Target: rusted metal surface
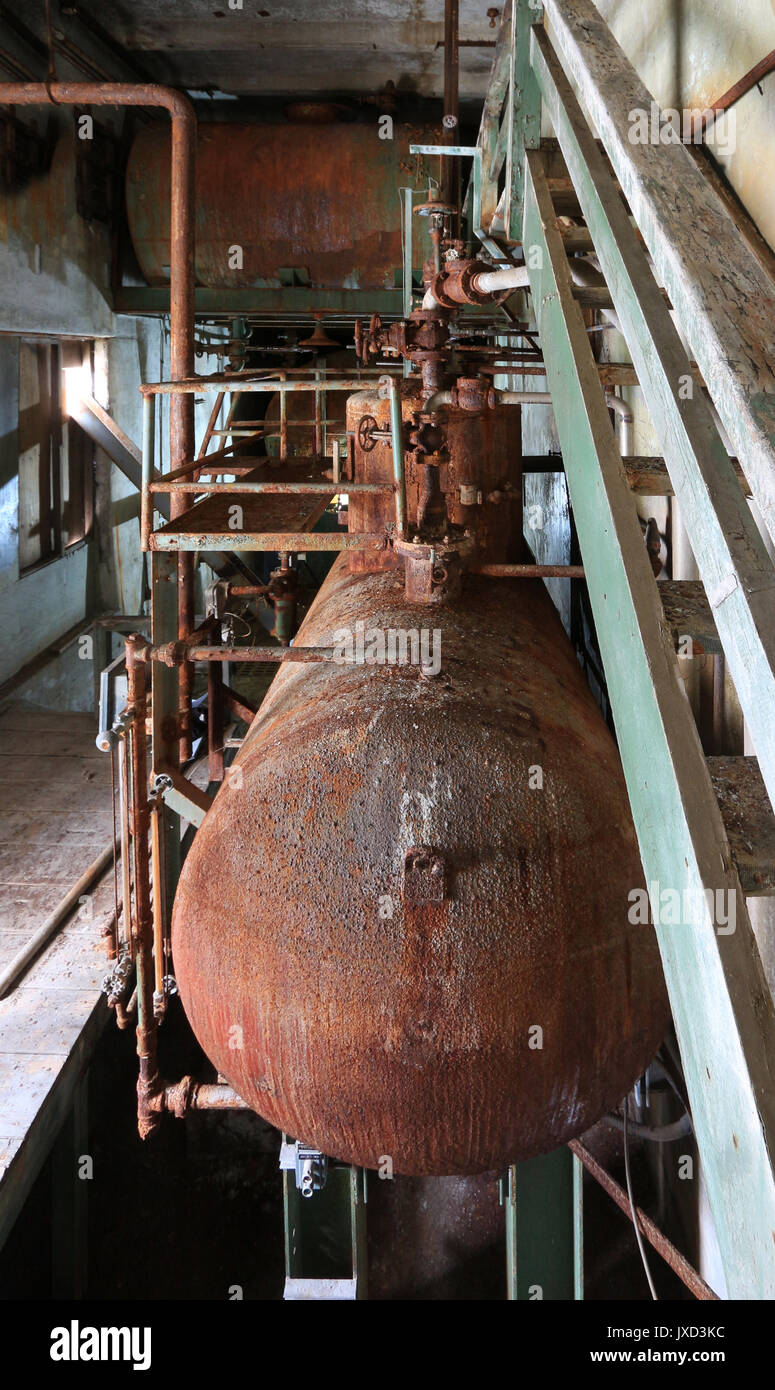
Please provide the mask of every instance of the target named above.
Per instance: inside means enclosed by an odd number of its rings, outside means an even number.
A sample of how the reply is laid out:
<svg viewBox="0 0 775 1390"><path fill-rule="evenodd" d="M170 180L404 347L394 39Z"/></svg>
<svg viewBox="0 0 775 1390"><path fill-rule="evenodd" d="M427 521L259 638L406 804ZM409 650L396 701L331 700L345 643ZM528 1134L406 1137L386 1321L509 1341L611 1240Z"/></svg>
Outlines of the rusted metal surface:
<svg viewBox="0 0 775 1390"><path fill-rule="evenodd" d="M264 531L256 529L264 523L263 518L257 518L254 526L247 524L244 530L228 530L228 515L220 514L213 518L216 528L212 531L200 530L201 521L196 517L194 527L186 516L177 524L181 529L176 531L163 529L151 536L150 547L151 551L170 551L187 550L191 552L229 547L233 551L291 552L352 550L382 552L387 545L385 532L367 532L363 533L295 531L284 530Z"/></svg>
<svg viewBox="0 0 775 1390"><path fill-rule="evenodd" d="M131 802L131 830L134 855L134 886L132 929L136 950L137 1008L137 1048L140 1070L138 1081L138 1129L143 1139L157 1127L157 1117L148 1112L147 1102L158 1086L157 1057L157 1023L154 1011L153 913L151 904L148 851L150 820L146 750L146 640L135 633L126 640L127 708L132 717L131 744L132 795Z"/></svg>
<svg viewBox="0 0 775 1390"><path fill-rule="evenodd" d="M196 271L199 284L212 287L271 286L289 282L289 272L299 272L298 282L320 287L393 288L395 270L402 265L400 210L395 188L411 179L400 166L410 164L409 144L419 133L395 120L392 140L378 140L375 125L355 123L314 125L207 122L200 127L197 145L196 205L197 209ZM150 285L165 285L170 258L168 207L169 147L162 129L139 131L129 156L126 187L128 221L139 263ZM425 233L417 231L415 245L416 266L420 269L430 246ZM230 247L242 247L242 268L230 268Z"/></svg>
<svg viewBox="0 0 775 1390"><path fill-rule="evenodd" d="M554 577L571 578L584 578L584 566L572 565L529 564L513 565L484 564L477 566L473 566L471 572L489 577L508 578L523 578L530 579Z"/></svg>
<svg viewBox="0 0 775 1390"><path fill-rule="evenodd" d="M190 660L194 662L205 661L211 662L220 661L251 663L256 662L277 664L286 662L305 663L323 661L332 661L334 657L334 647L303 646L295 645L289 648L245 646L231 647L191 647L188 652Z"/></svg>
<svg viewBox="0 0 775 1390"><path fill-rule="evenodd" d="M718 1296L702 1278L689 1262L640 1208L636 1206L635 1211L640 1232L697 1299L703 1301L717 1300ZM579 1141L571 1141L568 1145L584 1166L628 1218L632 1222L632 1213L627 1193Z"/></svg>
<svg viewBox="0 0 775 1390"><path fill-rule="evenodd" d="M405 485L408 529L416 528L427 494L427 472L433 467L450 526L475 531L482 561L498 563L519 562L522 558L521 420L519 407L508 406L472 411L446 406L432 417L423 416L422 385L414 375L401 383L401 406L405 437ZM355 482L376 481L387 483L393 480L390 401L372 389L349 396L347 403L347 428L351 439L352 461L347 471ZM393 507L389 494L369 496L349 491L350 476L341 486L349 495L348 523L353 532L374 530L390 521ZM396 566L396 556L390 551L380 555L353 556L352 565L367 569ZM365 435L358 430L365 417L376 423ZM463 499L480 497L472 505Z"/></svg>
<svg viewBox="0 0 775 1390"><path fill-rule="evenodd" d="M543 585L468 578L464 595L432 613L441 637L441 673L430 681L412 664L286 666L275 679L234 764L187 857L175 902L173 929L175 971L187 1015L205 1052L238 1093L271 1123L348 1162L374 1167L388 1154L398 1174L482 1173L554 1147L587 1128L621 1098L657 1048L669 1014L652 930L628 923L628 893L643 882L618 756ZM352 573L340 557L299 632L302 646L332 646L337 630L416 631L423 611L407 605L400 572ZM425 846L443 858L443 899L405 900L406 851Z"/></svg>

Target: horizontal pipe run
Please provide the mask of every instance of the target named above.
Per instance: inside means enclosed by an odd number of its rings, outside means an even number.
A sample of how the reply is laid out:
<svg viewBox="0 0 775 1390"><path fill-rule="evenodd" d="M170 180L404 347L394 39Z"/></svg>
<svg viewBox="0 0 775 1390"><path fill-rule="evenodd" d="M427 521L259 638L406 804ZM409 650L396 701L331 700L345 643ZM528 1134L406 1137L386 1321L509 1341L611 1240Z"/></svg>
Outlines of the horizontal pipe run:
<svg viewBox="0 0 775 1390"><path fill-rule="evenodd" d="M229 662L234 661L277 664L286 662L309 663L334 660L334 648L310 647L293 647L284 648L268 646L238 647L226 647L202 646L189 648L188 659L194 662L225 661ZM343 659L340 664L348 664Z"/></svg>
<svg viewBox="0 0 775 1390"><path fill-rule="evenodd" d="M635 1211L640 1231L686 1287L701 1301L716 1301L718 1296L655 1224L640 1208L636 1206ZM633 1218L628 1195L585 1147L576 1139L567 1144L570 1149L631 1222Z"/></svg>
<svg viewBox="0 0 775 1390"><path fill-rule="evenodd" d="M293 392L305 392L311 394L321 391L341 391L356 392L373 383L359 379L304 381L269 381L265 378L253 379L246 376L239 381L239 389L243 391L285 394ZM142 394L192 394L229 389L223 377L214 378L204 377L144 384L139 388Z"/></svg>
<svg viewBox="0 0 775 1390"><path fill-rule="evenodd" d="M201 1083L192 1088L189 1103L189 1109L198 1111L207 1110L241 1110L246 1111L250 1108L229 1085L221 1083Z"/></svg>
<svg viewBox="0 0 775 1390"><path fill-rule="evenodd" d="M471 567L470 573L497 578L523 578L527 579L557 577L555 578L584 578L584 566L556 564L486 564Z"/></svg>
<svg viewBox="0 0 775 1390"><path fill-rule="evenodd" d="M213 429L210 433L212 437L229 436L248 437L259 431L271 435L279 433L278 422L240 420L228 427ZM318 423L313 419L294 419L290 423L294 428L303 427L310 427ZM332 428L337 428L344 431L346 427L346 421L327 420L327 425Z"/></svg>
<svg viewBox="0 0 775 1390"><path fill-rule="evenodd" d="M384 533L308 532L253 533L228 530L220 533L206 534L157 532L150 536L150 550L163 552L224 550L228 551L247 550L270 552L292 552L358 550L380 550L386 547L387 539Z"/></svg>
<svg viewBox="0 0 775 1390"><path fill-rule="evenodd" d="M526 265L507 267L475 274L472 279L472 287L475 292L480 293L495 294L508 289L529 288L529 273Z"/></svg>
<svg viewBox="0 0 775 1390"><path fill-rule="evenodd" d="M273 480L265 481L246 480L230 483L212 483L204 484L199 481L181 481L163 481L151 483L149 491L163 493L174 492L215 494L226 493L239 493L293 495L332 495L339 491L350 493L372 494L395 491L396 484L392 482L346 483L329 481L287 482Z"/></svg>
<svg viewBox="0 0 775 1390"><path fill-rule="evenodd" d="M543 391L518 391L496 390L491 393L496 405L509 405L552 404L552 398L551 393ZM452 392L447 390L434 393L425 404L424 411L431 412L443 405L452 405Z"/></svg>

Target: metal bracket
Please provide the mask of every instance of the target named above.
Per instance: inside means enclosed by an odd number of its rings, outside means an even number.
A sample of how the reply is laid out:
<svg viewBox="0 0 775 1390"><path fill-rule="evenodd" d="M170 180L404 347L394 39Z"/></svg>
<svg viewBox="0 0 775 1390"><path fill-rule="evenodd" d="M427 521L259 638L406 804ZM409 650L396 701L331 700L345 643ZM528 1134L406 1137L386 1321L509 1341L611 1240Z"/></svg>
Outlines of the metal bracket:
<svg viewBox="0 0 775 1390"><path fill-rule="evenodd" d="M279 1164L281 1171L291 1171L295 1173L296 1186L303 1198L311 1198L315 1192L320 1191L325 1187L328 1173L328 1158L321 1151L298 1142L282 1141Z"/></svg>
<svg viewBox="0 0 775 1390"><path fill-rule="evenodd" d="M411 847L406 853L404 864L404 880L403 895L405 903L410 906L421 906L426 904L443 902L446 895L446 874L443 854L438 850L428 846Z"/></svg>

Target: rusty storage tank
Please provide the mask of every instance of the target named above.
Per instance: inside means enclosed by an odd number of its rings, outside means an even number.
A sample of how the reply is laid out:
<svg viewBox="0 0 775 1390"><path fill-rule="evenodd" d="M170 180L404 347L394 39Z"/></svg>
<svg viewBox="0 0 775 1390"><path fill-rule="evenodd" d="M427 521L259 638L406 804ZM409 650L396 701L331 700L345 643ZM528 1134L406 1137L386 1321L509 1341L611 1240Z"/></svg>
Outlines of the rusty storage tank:
<svg viewBox="0 0 775 1390"><path fill-rule="evenodd" d="M402 263L401 210L396 188L412 181L409 145L425 133L395 121L392 140L380 139L376 118L369 124L349 122L266 124L200 123L196 159L196 232L195 269L198 282L206 287L257 287L296 283L323 288L395 288ZM150 285L168 284L170 257L170 136L168 127L154 124L138 132L130 151L126 176L126 201L129 229L140 267ZM417 268L431 252L423 218L415 220L414 253ZM242 247L242 269L229 268L229 249L235 245Z"/></svg>
<svg viewBox="0 0 775 1390"><path fill-rule="evenodd" d="M623 1096L658 1047L668 1017L660 961L652 930L628 923L629 892L643 881L618 753L542 583L467 575L462 593L438 605L410 604L396 559L359 569L341 555L300 628L296 644L346 648L345 635L379 656L375 633L437 631L441 662L393 664L286 664L278 672L228 777L199 830L183 869L173 913L174 968L187 1016L208 1057L249 1105L277 1127L339 1159L375 1168L388 1155L398 1175L480 1174L551 1149L590 1126ZM482 499L467 509L475 528L485 508L519 508L519 452L507 448L519 411L499 410L480 432L476 468ZM377 478L389 465L389 447L379 435L383 404L376 394L360 393L348 401L351 479ZM450 509L458 505L471 417L450 407L444 414ZM488 559L505 559L520 539L491 520ZM415 522L422 487L409 468L408 517ZM351 529L374 503L351 495ZM417 386L404 384L404 416L412 416Z"/></svg>

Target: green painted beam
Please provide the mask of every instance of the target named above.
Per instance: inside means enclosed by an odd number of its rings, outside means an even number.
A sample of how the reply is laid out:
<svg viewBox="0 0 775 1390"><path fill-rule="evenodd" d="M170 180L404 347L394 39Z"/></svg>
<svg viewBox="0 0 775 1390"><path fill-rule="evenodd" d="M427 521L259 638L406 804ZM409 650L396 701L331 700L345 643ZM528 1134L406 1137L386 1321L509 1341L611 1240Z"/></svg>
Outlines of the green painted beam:
<svg viewBox="0 0 775 1390"><path fill-rule="evenodd" d="M568 1148L562 1147L550 1153L511 1166L503 1186L506 1217L507 1298L512 1301L568 1301L583 1298L582 1209L581 1165Z"/></svg>
<svg viewBox="0 0 775 1390"><path fill-rule="evenodd" d="M519 241L523 222L524 179L525 150L539 148L541 132L541 100L537 82L531 65L530 50L531 27L543 23L543 10L541 0L512 0L512 12L510 62L510 119L508 130L506 165L506 188L510 190L504 217L506 236L513 241Z"/></svg>
<svg viewBox="0 0 775 1390"><path fill-rule="evenodd" d="M650 113L652 97L591 0L545 0L544 6L559 57L603 143L660 278L748 480L770 534L775 541L775 284L742 238L736 224L684 144L633 140L633 112Z"/></svg>
<svg viewBox="0 0 775 1390"><path fill-rule="evenodd" d="M293 313L310 314L316 311L328 311L332 313L368 315L375 312L401 317L403 307L403 292L400 287L393 289L328 289L280 286L267 288L195 288L195 312L200 315L267 313L289 314ZM169 289L165 287L122 287L115 292L112 307L117 314L168 314L170 305Z"/></svg>
<svg viewBox="0 0 775 1390"><path fill-rule="evenodd" d="M600 150L546 34L534 29L531 50L539 85L596 249L657 434L734 684L754 743L764 781L775 804L775 570L744 495L733 462L721 440L705 397L694 381L691 364Z"/></svg>
<svg viewBox="0 0 775 1390"><path fill-rule="evenodd" d="M696 1133L730 1296L762 1300L775 1296L775 1014L696 727L683 686L648 558L560 237L540 153L527 154L524 241L542 252L529 260L531 285L573 510L645 876L653 894L673 890L681 894L682 922L673 926L661 920L657 933L689 1090Z"/></svg>

